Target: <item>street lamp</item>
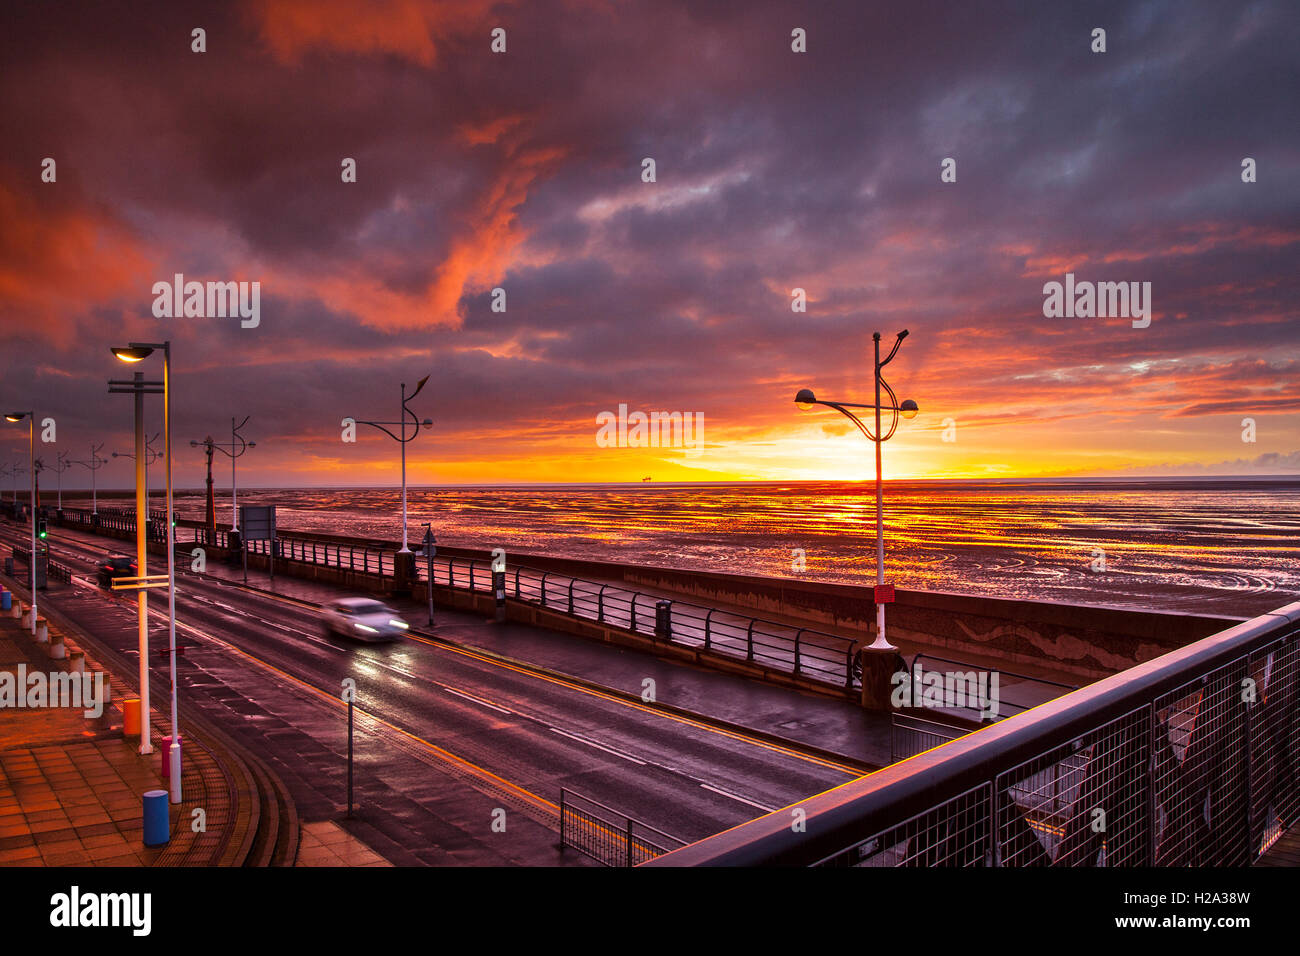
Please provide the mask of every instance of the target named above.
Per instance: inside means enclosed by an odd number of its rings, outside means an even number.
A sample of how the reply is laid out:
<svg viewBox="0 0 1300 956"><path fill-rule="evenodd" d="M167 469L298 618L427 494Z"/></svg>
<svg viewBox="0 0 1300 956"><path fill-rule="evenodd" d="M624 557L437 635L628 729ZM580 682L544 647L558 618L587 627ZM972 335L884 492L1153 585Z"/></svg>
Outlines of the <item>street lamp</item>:
<svg viewBox="0 0 1300 956"><path fill-rule="evenodd" d="M92 515L97 515L97 487L96 474L99 469L109 462L99 457L99 452L103 447L104 442L97 445L92 443L92 454L89 460L71 460L71 464L77 464L87 467L92 472Z"/></svg>
<svg viewBox="0 0 1300 956"><path fill-rule="evenodd" d="M795 403L802 410L808 410L817 405L823 405L836 409L850 419L875 446L877 517L877 587L885 585L884 571L882 448L883 442L893 436L900 418L913 419L919 411L917 404L910 399L899 403L895 394L881 374L881 369L892 360L909 332L904 330L898 334L892 349L884 360L880 359L880 332L873 333L875 356L874 376L876 397L874 405L818 400L811 389L800 389L795 398ZM885 625L885 601L881 600L882 595L877 593L874 597L877 613L877 635L869 649L884 651L897 650L886 640ZM873 433L851 409L869 409L875 410L875 429ZM892 415L887 432L882 433L881 410L891 411ZM891 405L881 406L881 388L888 393Z"/></svg>
<svg viewBox="0 0 1300 956"><path fill-rule="evenodd" d="M5 475L13 479L13 483L11 487L12 495L12 500L16 505L17 499L17 483L18 477L24 470L20 463L16 462L5 470Z"/></svg>
<svg viewBox="0 0 1300 956"><path fill-rule="evenodd" d="M131 343L125 347L111 349L113 353L122 362L133 364L148 358L155 350L161 349L163 353L164 443L167 512L166 519L166 533L168 568L169 644L171 699L171 739L169 759L171 803L181 803L181 760L177 708L175 587L175 544L173 538L173 494L172 471L170 396L170 341L159 344ZM143 466L142 441L137 436L137 470ZM137 509L137 528L140 523L140 513ZM142 660L142 671L148 666Z"/></svg>
<svg viewBox="0 0 1300 956"><path fill-rule="evenodd" d="M400 422L378 422L353 419L357 424L370 425L380 429L401 444L402 517L402 528L403 542L399 553L410 554L407 531L406 446L406 444L416 438L421 426L431 427L433 423L428 417L422 421L406 404L418 395L428 381L428 374L419 381L414 392L408 397L405 392L405 382L401 383L402 406L402 418ZM408 438L407 433L408 416L414 423L415 430ZM401 425L401 437L389 430L388 425Z"/></svg>
<svg viewBox="0 0 1300 956"><path fill-rule="evenodd" d="M31 548L29 568L29 580L31 596L31 631L34 636L37 630L37 601L36 568L37 559L36 544L37 515L35 485L36 475L34 441L34 411L13 412L6 415L6 420L15 424L27 418L29 426L29 445L31 484Z"/></svg>
<svg viewBox="0 0 1300 956"><path fill-rule="evenodd" d="M156 462L162 457L162 453L156 450L152 446L154 442L159 437L158 433L145 440L145 465L143 470L145 494L146 516L148 512L148 466ZM131 453L125 453L111 452L111 458L121 457L135 459L135 455Z"/></svg>
<svg viewBox="0 0 1300 956"><path fill-rule="evenodd" d="M238 432L248 423L250 416L246 416L242 423L236 424L233 416L231 429L232 441L228 444L216 442L209 437L203 441L190 441L191 447L205 447L219 451L231 459L232 469L232 530L237 532L239 528L237 504L237 489L236 460L249 449L256 447L256 442L246 440Z"/></svg>
<svg viewBox="0 0 1300 956"><path fill-rule="evenodd" d="M62 473L70 468L73 462L68 459L69 452L59 452L56 456L56 465L53 469L58 477L58 504L57 509L61 514L62 510L61 485L61 477Z"/></svg>

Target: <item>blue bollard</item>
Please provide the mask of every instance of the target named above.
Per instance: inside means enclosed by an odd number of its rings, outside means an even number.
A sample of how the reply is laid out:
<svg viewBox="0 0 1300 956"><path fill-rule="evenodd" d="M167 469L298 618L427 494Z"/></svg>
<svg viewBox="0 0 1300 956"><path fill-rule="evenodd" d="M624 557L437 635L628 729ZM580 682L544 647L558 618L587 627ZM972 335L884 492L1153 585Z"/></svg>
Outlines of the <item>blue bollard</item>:
<svg viewBox="0 0 1300 956"><path fill-rule="evenodd" d="M12 593L6 590L4 590L0 595L0 610L9 611L12 607Z"/></svg>
<svg viewBox="0 0 1300 956"><path fill-rule="evenodd" d="M143 795L143 842L146 847L157 847L166 845L170 840L168 790L150 790Z"/></svg>

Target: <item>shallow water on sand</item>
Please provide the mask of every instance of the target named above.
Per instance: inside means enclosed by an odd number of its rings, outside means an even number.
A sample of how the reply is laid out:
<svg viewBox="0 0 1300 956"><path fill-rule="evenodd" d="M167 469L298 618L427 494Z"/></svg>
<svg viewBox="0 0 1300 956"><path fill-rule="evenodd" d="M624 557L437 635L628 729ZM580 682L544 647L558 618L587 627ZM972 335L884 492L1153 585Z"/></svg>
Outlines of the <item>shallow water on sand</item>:
<svg viewBox="0 0 1300 956"><path fill-rule="evenodd" d="M1205 481L989 482L897 482L885 486L886 578L898 586L1020 598L1249 616L1300 599L1300 480L1261 482L1213 478ZM440 544L770 576L871 584L875 575L875 492L872 484L828 482L687 485L475 487L408 490L410 537L418 542L425 521L432 521ZM239 504L277 504L279 527L395 540L401 537L400 491L393 489L240 490ZM203 497L185 492L177 497L178 514L202 518ZM218 496L218 520L229 522L229 492Z"/></svg>

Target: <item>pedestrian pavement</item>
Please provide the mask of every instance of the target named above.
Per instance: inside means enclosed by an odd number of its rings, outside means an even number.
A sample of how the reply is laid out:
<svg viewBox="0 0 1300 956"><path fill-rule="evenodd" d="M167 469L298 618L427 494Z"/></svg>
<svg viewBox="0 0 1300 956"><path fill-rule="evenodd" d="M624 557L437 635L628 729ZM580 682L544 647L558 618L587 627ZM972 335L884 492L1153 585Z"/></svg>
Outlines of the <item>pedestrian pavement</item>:
<svg viewBox="0 0 1300 956"><path fill-rule="evenodd" d="M295 867L342 866L384 867L393 865L362 842L332 821L305 822L301 826L301 839Z"/></svg>
<svg viewBox="0 0 1300 956"><path fill-rule="evenodd" d="M186 739L182 780L183 803L170 806L171 841L162 847L148 848L143 844L143 794L168 787L161 775L162 734L153 734L153 755L139 755L138 742L123 735L122 705L127 685L86 652L86 673L103 672L111 684L112 701L99 716L85 717L85 707L32 707L0 706L0 866L118 866L235 865L250 819L247 799L237 811L227 785L229 754L208 749L197 737ZM69 661L51 659L46 649L9 612L0 612L0 671L12 674L16 691L18 675L67 673ZM63 637L69 656L78 649L75 638L48 622L50 634ZM165 727L163 715L154 710L154 727Z"/></svg>

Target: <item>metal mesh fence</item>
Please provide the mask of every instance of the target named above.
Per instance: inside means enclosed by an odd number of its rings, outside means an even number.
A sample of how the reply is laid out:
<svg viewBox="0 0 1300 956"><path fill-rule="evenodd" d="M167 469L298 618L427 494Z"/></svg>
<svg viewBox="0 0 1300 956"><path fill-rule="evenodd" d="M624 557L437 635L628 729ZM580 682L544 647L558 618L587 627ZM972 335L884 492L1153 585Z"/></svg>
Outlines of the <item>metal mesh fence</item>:
<svg viewBox="0 0 1300 956"><path fill-rule="evenodd" d="M685 845L683 841L629 817L603 804L566 789L561 789L560 822L561 847L571 847L608 867L633 867Z"/></svg>
<svg viewBox="0 0 1300 956"><path fill-rule="evenodd" d="M1300 815L1300 638L1292 625L1284 636L1209 668L1189 669L1185 679L1164 682L1160 693L1049 748L988 775L988 780L815 862L827 866L1126 866L1235 867L1253 864ZM918 725L905 730L917 748L939 730ZM931 756L961 744L978 747L981 731L952 744L940 743ZM941 764L918 771L942 778ZM1008 748L1015 735L1006 735L997 745ZM1033 712L1017 719L1030 728Z"/></svg>

